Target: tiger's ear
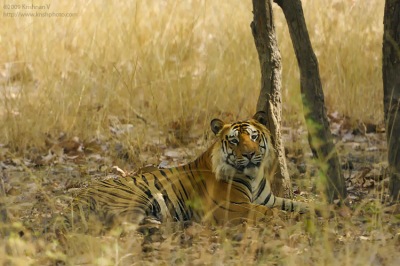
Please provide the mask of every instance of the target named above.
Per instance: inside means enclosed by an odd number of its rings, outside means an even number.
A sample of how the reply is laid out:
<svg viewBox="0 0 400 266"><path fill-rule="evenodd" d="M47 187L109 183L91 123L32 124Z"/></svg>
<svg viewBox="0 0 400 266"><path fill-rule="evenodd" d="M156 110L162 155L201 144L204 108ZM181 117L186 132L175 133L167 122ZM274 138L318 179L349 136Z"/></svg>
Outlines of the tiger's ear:
<svg viewBox="0 0 400 266"><path fill-rule="evenodd" d="M267 114L265 111L259 111L253 116L253 120L254 119L260 123L265 126L267 126L268 123Z"/></svg>
<svg viewBox="0 0 400 266"><path fill-rule="evenodd" d="M211 129L216 136L219 132L220 132L224 125L224 122L222 120L218 119L213 119L210 124L211 128Z"/></svg>

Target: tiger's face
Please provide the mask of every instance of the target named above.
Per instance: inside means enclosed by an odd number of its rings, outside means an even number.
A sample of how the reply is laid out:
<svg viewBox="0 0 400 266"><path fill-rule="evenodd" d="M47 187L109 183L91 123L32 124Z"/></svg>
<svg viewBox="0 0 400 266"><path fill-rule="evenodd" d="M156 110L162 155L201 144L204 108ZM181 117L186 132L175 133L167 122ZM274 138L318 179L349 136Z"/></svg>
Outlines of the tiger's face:
<svg viewBox="0 0 400 266"><path fill-rule="evenodd" d="M213 150L212 157L213 169L216 174L217 179L223 179L228 180L238 175L245 176L251 179L255 179L265 168L269 161L274 158L274 151L272 147L270 134L268 130L265 126L266 117L264 112L258 112L251 120L237 122L230 124L226 124L218 119L211 120L211 128L218 138Z"/></svg>

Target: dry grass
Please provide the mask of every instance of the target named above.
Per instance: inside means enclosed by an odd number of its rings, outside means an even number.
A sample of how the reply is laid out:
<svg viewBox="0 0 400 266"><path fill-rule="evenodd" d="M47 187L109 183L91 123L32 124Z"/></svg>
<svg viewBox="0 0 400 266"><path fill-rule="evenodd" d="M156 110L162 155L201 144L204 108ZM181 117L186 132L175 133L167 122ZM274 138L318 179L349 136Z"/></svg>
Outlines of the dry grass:
<svg viewBox="0 0 400 266"><path fill-rule="evenodd" d="M108 131L108 116L113 115L130 121L138 111L147 119L156 122L162 132L171 121L183 121L200 118L201 123L208 124L209 118L221 112L231 112L235 118L247 117L254 111L259 89L259 69L257 57L249 26L252 16L250 3L239 1L235 2L189 1L168 1L161 3L153 3L146 1L122 2L109 4L91 1L83 3L51 3L51 12L71 12L77 15L69 18L17 18L2 17L0 67L2 75L0 123L5 126L1 127L0 142L11 145L21 153L29 146L42 146L43 134L63 131L86 137L97 131ZM381 49L383 6L382 0L365 3L358 1L305 1L304 9L313 45L318 56L328 109L368 122L382 120ZM277 27L283 62L284 121L301 120L301 109L297 65L283 18L279 9L275 8Z"/></svg>
<svg viewBox="0 0 400 266"><path fill-rule="evenodd" d="M0 17L0 145L8 152L0 153L0 162L10 157L26 157L47 152L46 138L65 132L69 136L76 136L85 141L96 139L125 144L130 155L152 154L157 162L160 155L158 145L176 145L175 140L168 137L171 133L201 131L196 137L207 131L210 117L220 116L234 119L247 117L253 113L259 90L259 69L257 56L249 26L252 17L251 1L137 1L62 1L34 2L38 4L51 4L49 12L75 13L73 17L61 18L16 17ZM51 233L41 235L40 230L29 232L14 212L15 222L1 225L1 235L8 235L0 244L0 261L13 265L66 263L70 264L123 265L147 263L180 264L245 264L248 260L253 264L292 265L392 265L398 263L399 239L398 218L385 214L383 205L370 199L354 212L354 217L336 217L330 220L272 218L266 229L262 226L245 230L239 242L234 242L228 229L216 229L210 232L203 228L196 228L191 231L167 231L164 236L166 240L156 245L150 255L146 255L138 244L142 238L132 233L119 238L119 232L111 232L102 238L80 234L67 234L64 246ZM383 119L381 68L381 50L383 23L383 1L308 0L303 3L308 28L318 60L328 109L361 121L379 123ZM283 17L279 9L274 7L276 24L283 63L283 121L292 126L302 120L297 64ZM27 171L29 175L16 182L31 182L37 185L44 196L50 212L57 210L55 199L43 184L59 182L63 177L54 177L51 171L38 173ZM116 125L134 125L134 130L122 135L110 133L110 126L115 129ZM203 149L193 138L188 143L177 137L194 152ZM39 213L41 226L46 213ZM4 12L18 12L2 8ZM144 158L136 159L143 164ZM18 232L24 232L22 239Z"/></svg>

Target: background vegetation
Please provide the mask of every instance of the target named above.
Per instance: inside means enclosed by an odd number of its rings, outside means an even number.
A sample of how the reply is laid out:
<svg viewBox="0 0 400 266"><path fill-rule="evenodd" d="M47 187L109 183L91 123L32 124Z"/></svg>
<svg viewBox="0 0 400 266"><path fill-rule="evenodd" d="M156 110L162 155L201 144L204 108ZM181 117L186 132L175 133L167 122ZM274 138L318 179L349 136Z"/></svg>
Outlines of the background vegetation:
<svg viewBox="0 0 400 266"><path fill-rule="evenodd" d="M71 233L66 235L64 245L53 229L46 229L48 216L62 212L56 192L64 191L68 179L92 177L117 164L126 169L133 169L149 163L170 165L187 161L204 149L210 118L217 117L231 120L248 118L254 112L260 85L259 64L249 25L252 19L251 1L66 1L34 2L38 5L51 4L49 12L76 13L71 17L60 18L36 17L1 17L0 40L0 160L3 178L1 207L7 209L9 219L3 221L0 259L12 264L39 263L94 264L105 265L149 262L209 264L241 264L245 262L293 265L306 264L333 264L337 262L342 265L396 264L399 241L398 217L386 213L382 204L384 186L373 187L373 196L363 190L353 198L359 200L350 215L345 211L333 219L288 218L276 213L268 224L239 233L220 228L206 229L196 224L189 230L167 231L163 237L166 241L156 243L148 253L143 253L138 236L132 232L121 237L118 230L101 237ZM318 60L328 110L338 122L346 121L352 130L361 122L379 124L383 122L381 64L384 1L304 0L303 4L307 25ZM306 139L301 132L303 121L297 64L283 16L275 6L276 29L283 62L283 121L285 128L292 128L284 144L290 148L295 140ZM368 138L368 142L343 148L343 155L354 149L364 152L367 146L378 156L358 159L363 168L368 162L379 163L384 157L384 150L377 151L375 139ZM312 172L308 172L299 184L308 199ZM100 157L86 156L84 162L80 161L81 145ZM290 152L288 157L297 159L298 148ZM299 174L294 165L292 176ZM352 181L355 173L348 173Z"/></svg>
<svg viewBox="0 0 400 266"><path fill-rule="evenodd" d="M43 133L64 131L82 137L88 137L97 131L108 132L109 115L132 120L137 112L158 125L161 131L166 130L170 122L197 119L206 125L211 117L221 112L231 112L234 119L248 117L254 110L259 91L259 68L255 49L249 26L252 16L250 2L246 1L164 1L160 3L153 1L139 1L112 3L91 1L68 3L51 2L51 11L77 13L73 18L2 18L0 56L2 78L0 123L6 126L1 127L0 142L11 146L21 153L29 146L43 146ZM382 102L381 57L383 2L378 0L366 3L357 1L304 1L304 11L314 48L319 60L321 73L328 109L367 122L383 121ZM275 13L279 42L283 60L283 83L284 119L287 123L302 120L297 66L287 29L281 11L276 8Z"/></svg>

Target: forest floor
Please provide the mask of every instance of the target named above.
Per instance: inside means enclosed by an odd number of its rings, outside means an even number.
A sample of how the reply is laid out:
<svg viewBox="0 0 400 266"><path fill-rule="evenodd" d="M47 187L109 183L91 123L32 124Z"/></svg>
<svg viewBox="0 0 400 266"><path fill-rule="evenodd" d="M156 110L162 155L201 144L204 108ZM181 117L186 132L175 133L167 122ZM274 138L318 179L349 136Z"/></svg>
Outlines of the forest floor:
<svg viewBox="0 0 400 266"><path fill-rule="evenodd" d="M256 226L213 227L196 224L183 225L177 224L163 226L159 233L147 238L125 225L106 232L93 227L89 235L71 231L62 233L53 226L55 220L70 211L68 205L69 193L76 183L87 183L91 180L113 174L120 174L121 169L129 172L149 163L162 167L183 164L193 159L206 148L209 138L198 125L193 125L188 134L181 134L179 126L171 126L172 131L165 141L154 141L155 137L150 134L145 136L137 158L130 158L128 148L119 143L99 137L85 142L76 137L64 135L54 138L47 136L48 153L42 154L34 150L20 158L12 156L5 145L0 146L0 202L1 220L0 261L9 265L26 265L27 262L34 265L79 265L83 264L108 265L156 264L225 265L259 264L277 265L400 265L400 205L389 205L387 196L388 178L386 174L386 143L384 129L379 125L352 124L337 114L330 114L331 129L335 136L348 191L348 207L335 207L331 216L315 217L307 215L301 216L274 211L271 219ZM282 127L288 164L296 199L309 202L322 201L318 183L318 171L307 146L305 129L301 125ZM153 127L139 119L135 125L113 120L110 124L110 131L117 135L123 134L140 126ZM148 132L157 132L156 128Z"/></svg>

